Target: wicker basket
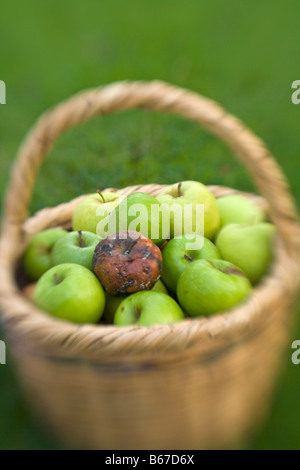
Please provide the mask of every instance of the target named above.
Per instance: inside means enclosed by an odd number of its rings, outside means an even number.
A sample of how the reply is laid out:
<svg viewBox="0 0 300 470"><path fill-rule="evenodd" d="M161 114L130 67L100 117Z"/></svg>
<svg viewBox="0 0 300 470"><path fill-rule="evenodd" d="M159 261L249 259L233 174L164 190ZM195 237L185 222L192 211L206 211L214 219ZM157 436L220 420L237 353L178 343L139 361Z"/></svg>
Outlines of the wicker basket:
<svg viewBox="0 0 300 470"><path fill-rule="evenodd" d="M33 410L66 445L84 448L121 449L197 449L233 446L259 424L268 409L284 350L288 344L294 317L291 313L299 287L300 258L299 254L300 236L298 216L285 179L263 143L236 119L215 103L194 93L158 81L150 82L121 82L80 93L43 115L30 132L19 151L6 197L2 225L0 264L0 294L3 324L7 340L16 362L20 381ZM15 269L26 244L32 235L46 228L58 226L70 227L73 208L78 200L43 210L27 220L27 210L38 168L60 134L98 115L125 110L135 107L173 113L197 122L226 142L251 173L262 197L247 195L268 208L270 219L277 227L278 234L272 268L247 302L229 312L209 318L190 319L173 325L158 325L151 327L80 326L55 319L41 312L20 294L15 278ZM163 187L155 185L128 187L119 192L126 195L139 189L157 195ZM211 190L217 196L235 191L227 188L212 186Z"/></svg>

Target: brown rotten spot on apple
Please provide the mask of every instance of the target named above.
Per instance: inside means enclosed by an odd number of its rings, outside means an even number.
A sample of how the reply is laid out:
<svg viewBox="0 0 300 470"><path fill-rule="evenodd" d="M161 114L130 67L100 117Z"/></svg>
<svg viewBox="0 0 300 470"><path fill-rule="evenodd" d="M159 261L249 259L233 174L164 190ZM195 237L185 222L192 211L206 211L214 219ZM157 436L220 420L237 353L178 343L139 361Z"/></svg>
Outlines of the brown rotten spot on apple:
<svg viewBox="0 0 300 470"><path fill-rule="evenodd" d="M140 233L133 231L126 231L124 232L114 233L99 242L95 250L93 257L93 270L99 279L102 285L110 295L128 294L144 290L150 290L161 276L162 266L162 255L160 250L151 240L146 238Z"/></svg>
<svg viewBox="0 0 300 470"><path fill-rule="evenodd" d="M215 268L221 271L226 274L231 274L246 278L247 278L246 274L244 272L234 265L233 264L229 266L225 266L222 268L219 267L210 260L205 260Z"/></svg>

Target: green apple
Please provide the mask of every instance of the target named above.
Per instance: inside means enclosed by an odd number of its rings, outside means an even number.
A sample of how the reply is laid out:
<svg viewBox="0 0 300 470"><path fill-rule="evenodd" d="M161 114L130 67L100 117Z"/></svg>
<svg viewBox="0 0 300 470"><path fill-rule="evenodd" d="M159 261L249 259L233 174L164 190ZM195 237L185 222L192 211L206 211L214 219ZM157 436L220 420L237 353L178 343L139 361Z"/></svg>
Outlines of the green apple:
<svg viewBox="0 0 300 470"><path fill-rule="evenodd" d="M166 294L168 294L168 293L167 289L161 280L159 279L154 285L151 290L151 291L158 292Z"/></svg>
<svg viewBox="0 0 300 470"><path fill-rule="evenodd" d="M258 223L262 222L266 220L266 214L264 210L257 204L251 199L245 196L237 194L233 194L231 195L224 196L217 198L217 204L219 211L221 222L221 227L233 223Z"/></svg>
<svg viewBox="0 0 300 470"><path fill-rule="evenodd" d="M68 320L77 323L97 323L103 314L105 303L105 296L103 288L94 274L88 269L80 265L69 263L56 265L44 273L37 283L33 295L33 303L42 310L58 318Z"/></svg>
<svg viewBox="0 0 300 470"><path fill-rule="evenodd" d="M218 230L220 223L220 218L216 200L213 194L209 191L207 187L201 183L196 181L184 181L167 187L164 191L156 197L163 207L169 207L170 211L170 238L189 233L196 233L210 239L212 239ZM170 210L173 205L174 211ZM164 218L165 221L167 215Z"/></svg>
<svg viewBox="0 0 300 470"><path fill-rule="evenodd" d="M109 235L115 232L124 232L128 230L135 231L143 234L147 238L151 240L157 245L161 245L164 241L162 234L162 215L160 212L160 204L157 199L148 193L140 192L136 192L129 195L121 201L121 202L110 215L108 219L108 235ZM166 235L169 236L169 229Z"/></svg>
<svg viewBox="0 0 300 470"><path fill-rule="evenodd" d="M103 314L103 318L106 324L113 324L115 314L119 306L122 302L123 300L127 298L127 295L121 295L113 296L109 294L105 291L105 306Z"/></svg>
<svg viewBox="0 0 300 470"><path fill-rule="evenodd" d="M78 202L73 212L72 219L72 226L74 231L79 230L88 231L94 233L96 233L103 238L107 236L104 231L105 224L104 222L110 213L119 203L124 198L113 192L100 192L88 195Z"/></svg>
<svg viewBox="0 0 300 470"><path fill-rule="evenodd" d="M252 291L252 287L250 282L244 273L237 267L225 260L197 260L192 263L184 270L179 279L177 286L177 297L179 303L187 314L194 317L203 316L207 316L230 309L246 299Z"/></svg>
<svg viewBox="0 0 300 470"><path fill-rule="evenodd" d="M182 310L176 301L171 297L163 293L150 291L141 291L130 295L122 301L117 310L114 319L114 324L120 326L134 325L145 326L150 326L154 324L168 324L180 321L185 318Z"/></svg>
<svg viewBox="0 0 300 470"><path fill-rule="evenodd" d="M51 256L52 260L52 266L59 265L57 264L72 263L79 264L86 267L92 271L92 260L95 249L97 245L102 239L97 234L90 232L78 230L70 232L64 237L63 237L56 242L53 248Z"/></svg>
<svg viewBox="0 0 300 470"><path fill-rule="evenodd" d="M221 257L219 250L209 239L197 235L190 239L186 234L181 237L176 237L170 240L165 246L162 251L163 259L163 268L161 277L166 286L172 293L176 294L177 284L180 276L187 266L192 262L199 259L220 259ZM197 249L188 249L194 245Z"/></svg>
<svg viewBox="0 0 300 470"><path fill-rule="evenodd" d="M216 245L219 249L222 257L242 269L253 284L257 284L269 268L273 255L273 245L275 237L276 229L273 224L266 222L255 224L230 224L223 227L220 231L216 239Z"/></svg>
<svg viewBox="0 0 300 470"><path fill-rule="evenodd" d="M33 236L26 249L22 261L22 268L30 280L34 281L39 279L41 275L49 269L52 265L51 258L51 254L54 244L68 233L67 231L59 228L54 228L50 229L47 229Z"/></svg>
<svg viewBox="0 0 300 470"><path fill-rule="evenodd" d="M116 311L122 301L128 297L128 295L112 296L106 292L105 293L106 300L105 305L105 307L103 315L105 322L109 324L113 324ZM165 293L163 294L168 294L166 287L164 285L161 280L158 280L152 288L151 291Z"/></svg>

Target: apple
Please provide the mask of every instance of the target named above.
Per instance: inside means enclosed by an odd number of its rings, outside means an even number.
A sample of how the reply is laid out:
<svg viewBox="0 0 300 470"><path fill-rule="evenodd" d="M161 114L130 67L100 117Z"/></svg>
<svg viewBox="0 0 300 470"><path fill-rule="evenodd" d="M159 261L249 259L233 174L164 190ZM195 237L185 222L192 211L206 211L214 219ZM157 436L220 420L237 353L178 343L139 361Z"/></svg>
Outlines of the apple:
<svg viewBox="0 0 300 470"><path fill-rule="evenodd" d="M231 262L243 270L253 284L257 284L268 269L273 256L273 245L275 238L276 229L273 224L266 222L262 222L257 224L230 224L223 227L220 231L216 239L216 246L219 248L222 258Z"/></svg>
<svg viewBox="0 0 300 470"><path fill-rule="evenodd" d="M102 240L96 247L93 257L92 263L93 271L96 275L107 292L111 295L122 295L150 289L154 286L155 282L161 277L162 265L162 253L158 246L140 233L135 231L122 232L114 233Z"/></svg>
<svg viewBox="0 0 300 470"><path fill-rule="evenodd" d="M103 314L103 318L106 324L113 324L115 314L119 306L122 302L123 300L127 298L128 295L120 295L114 296L109 294L105 290L105 306Z"/></svg>
<svg viewBox="0 0 300 470"><path fill-rule="evenodd" d="M250 282L244 273L230 262L223 260L197 260L192 263L184 270L179 279L177 286L177 296L179 304L187 314L194 317L203 316L207 316L230 309L246 299L252 291L252 287Z"/></svg>
<svg viewBox="0 0 300 470"><path fill-rule="evenodd" d="M171 297L163 293L150 291L141 291L130 295L120 303L114 318L114 324L120 326L134 325L145 326L150 326L156 324L168 324L180 321L185 318L182 310L176 301Z"/></svg>
<svg viewBox="0 0 300 470"><path fill-rule="evenodd" d="M105 294L103 288L94 274L87 268L77 264L67 263L54 266L44 273L38 281L33 294L33 301L36 306L42 310L58 318L68 320L77 323L97 323L100 319L103 313L105 304Z"/></svg>
<svg viewBox="0 0 300 470"><path fill-rule="evenodd" d="M210 239L212 239L218 230L220 223L220 217L215 197L204 184L196 181L183 181L170 186L157 196L157 200L165 207L171 208L175 203L178 207L174 214L170 209L170 238L189 233L196 233ZM191 213L187 212L191 207ZM183 222L186 218L186 223ZM204 209L202 213L202 208ZM202 216L204 216L204 221Z"/></svg>
<svg viewBox="0 0 300 470"><path fill-rule="evenodd" d="M129 296L127 295L113 296L105 292L106 301L105 303L105 307L103 315L105 322L109 324L113 324L114 320L114 316L117 309L121 302ZM150 291L159 292L166 294L168 294L166 287L164 285L161 280L158 280L155 284Z"/></svg>
<svg viewBox="0 0 300 470"><path fill-rule="evenodd" d="M72 219L72 226L74 231L79 230L88 231L93 233L97 233L100 237L104 238L106 236L103 230L105 226L105 221L110 212L116 207L123 198L116 193L110 192L104 192L100 192L88 195L78 202L73 212ZM97 228L100 222L99 229Z"/></svg>
<svg viewBox="0 0 300 470"><path fill-rule="evenodd" d="M22 261L22 267L25 273L31 281L37 281L52 265L51 254L54 244L68 233L66 230L58 228L53 228L51 229L47 229L33 236L26 249Z"/></svg>
<svg viewBox="0 0 300 470"><path fill-rule="evenodd" d="M94 233L79 230L70 232L64 237L58 240L53 247L51 256L52 260L52 266L59 265L57 264L72 263L79 264L86 267L92 271L92 260L95 249L97 245L102 239Z"/></svg>
<svg viewBox="0 0 300 470"><path fill-rule="evenodd" d="M220 259L221 257L219 250L210 240L199 235L194 236L192 240L186 235L181 236L183 237L176 237L170 240L162 250L163 260L163 268L161 277L166 286L172 293L176 294L177 284L180 276L187 266L192 262L199 259ZM188 249L188 247L195 245L200 247L196 249Z"/></svg>
<svg viewBox="0 0 300 470"><path fill-rule="evenodd" d="M219 211L221 222L221 227L233 223L258 223L262 222L266 220L266 214L264 210L257 204L251 199L245 196L237 194L233 194L231 195L224 196L217 198L217 204Z"/></svg>
<svg viewBox="0 0 300 470"><path fill-rule="evenodd" d="M168 293L167 289L161 280L159 279L154 285L151 290L151 291L163 293L168 295Z"/></svg>
<svg viewBox="0 0 300 470"><path fill-rule="evenodd" d="M121 201L121 202L110 215L108 219L108 236L115 232L135 231L140 233L158 245L161 245L164 241L162 234L162 215L160 212L160 204L158 200L150 194L142 192L136 192L129 195ZM166 235L169 236L169 227Z"/></svg>

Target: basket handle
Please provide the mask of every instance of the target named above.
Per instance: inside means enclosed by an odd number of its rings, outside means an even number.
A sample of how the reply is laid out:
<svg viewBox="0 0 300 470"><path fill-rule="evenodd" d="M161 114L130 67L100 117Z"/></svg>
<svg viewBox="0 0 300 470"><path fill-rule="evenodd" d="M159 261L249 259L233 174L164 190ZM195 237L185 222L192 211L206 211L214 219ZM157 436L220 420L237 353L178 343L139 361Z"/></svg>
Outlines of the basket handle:
<svg viewBox="0 0 300 470"><path fill-rule="evenodd" d="M297 211L286 180L280 168L274 160L262 141L258 138L238 120L213 101L193 92L159 81L143 82L130 82L124 81L81 92L43 114L29 133L19 150L5 199L3 229L12 224L20 230L23 223L28 215L28 206L31 200L34 184L40 165L53 146L60 134L99 115L135 108L140 108L171 113L184 117L196 122L226 142L240 160L250 172L260 193L269 202L271 219L276 226L288 253L292 256L295 251L299 252L299 228Z"/></svg>

